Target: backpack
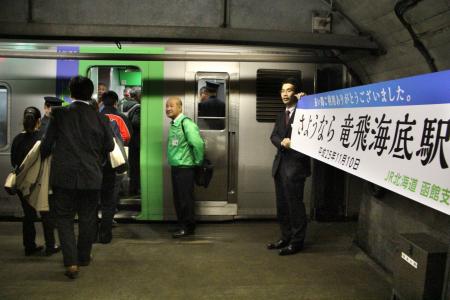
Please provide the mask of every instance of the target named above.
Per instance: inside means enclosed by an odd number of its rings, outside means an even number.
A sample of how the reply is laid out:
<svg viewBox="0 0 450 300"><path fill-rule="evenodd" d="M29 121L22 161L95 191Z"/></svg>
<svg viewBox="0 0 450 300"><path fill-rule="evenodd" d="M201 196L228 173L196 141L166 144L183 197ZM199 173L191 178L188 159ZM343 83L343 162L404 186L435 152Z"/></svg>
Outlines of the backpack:
<svg viewBox="0 0 450 300"><path fill-rule="evenodd" d="M124 144L127 145L128 145L129 141L130 141L131 137L129 130L125 122L120 116L113 114L105 114L109 119L111 121L115 121L115 122L117 125L120 132L120 135Z"/></svg>
<svg viewBox="0 0 450 300"><path fill-rule="evenodd" d="M213 175L214 170L214 166L209 159L207 159L205 155L204 158L200 166L196 166L195 169L194 182L195 180L196 185L205 187L206 188L208 187ZM184 136L185 134L184 125L184 121L190 118L186 117L181 121L181 125Z"/></svg>
<svg viewBox="0 0 450 300"><path fill-rule="evenodd" d="M126 111L123 111L123 106L122 104L121 110L124 115L131 120L133 116L133 114L136 110L136 109L140 107L140 105L141 104L137 103L135 104L134 104L131 108Z"/></svg>

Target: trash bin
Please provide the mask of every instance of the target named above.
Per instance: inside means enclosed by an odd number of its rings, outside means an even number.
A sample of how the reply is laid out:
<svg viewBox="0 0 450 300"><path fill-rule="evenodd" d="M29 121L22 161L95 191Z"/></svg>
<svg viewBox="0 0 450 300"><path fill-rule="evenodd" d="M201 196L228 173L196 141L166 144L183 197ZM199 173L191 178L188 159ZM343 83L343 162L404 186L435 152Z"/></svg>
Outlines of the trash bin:
<svg viewBox="0 0 450 300"><path fill-rule="evenodd" d="M445 274L446 262L448 246L425 233L410 233L408 234L401 234L399 246L395 254L393 274L394 276L394 283L392 299L411 300L440 300L443 289L443 285Z"/></svg>

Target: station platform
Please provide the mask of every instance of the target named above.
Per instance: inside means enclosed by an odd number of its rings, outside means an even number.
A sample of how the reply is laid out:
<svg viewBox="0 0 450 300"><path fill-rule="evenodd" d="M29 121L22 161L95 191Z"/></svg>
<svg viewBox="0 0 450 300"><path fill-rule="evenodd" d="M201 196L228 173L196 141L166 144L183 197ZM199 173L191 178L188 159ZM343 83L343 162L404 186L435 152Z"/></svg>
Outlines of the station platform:
<svg viewBox="0 0 450 300"><path fill-rule="evenodd" d="M195 236L183 239L173 239L168 232L169 223L119 223L113 231L114 238L111 244L94 244L91 266L82 267L78 279L71 280L64 276L61 252L50 257L38 256L25 257L23 253L20 222L0 222L0 299L173 299L357 299L370 300L391 299L391 278L364 254L353 242L357 224L353 222L331 223L309 223L305 248L301 253L289 256L279 256L276 251L266 249L265 244L280 237L276 221L235 221L220 223L199 223ZM41 224L37 224L39 245L43 243Z"/></svg>

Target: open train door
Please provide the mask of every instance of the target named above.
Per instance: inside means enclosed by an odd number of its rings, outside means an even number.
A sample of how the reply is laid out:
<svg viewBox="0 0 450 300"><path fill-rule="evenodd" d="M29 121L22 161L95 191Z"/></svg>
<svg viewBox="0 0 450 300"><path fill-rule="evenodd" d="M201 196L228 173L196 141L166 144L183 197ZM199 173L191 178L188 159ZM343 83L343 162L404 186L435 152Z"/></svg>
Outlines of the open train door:
<svg viewBox="0 0 450 300"><path fill-rule="evenodd" d="M200 219L218 220L231 219L237 214L236 188L237 184L236 164L237 154L237 133L238 73L239 63L186 62L186 85L184 109L185 114L197 123L205 143L205 156L214 164L214 174L208 188L195 187L196 213Z"/></svg>

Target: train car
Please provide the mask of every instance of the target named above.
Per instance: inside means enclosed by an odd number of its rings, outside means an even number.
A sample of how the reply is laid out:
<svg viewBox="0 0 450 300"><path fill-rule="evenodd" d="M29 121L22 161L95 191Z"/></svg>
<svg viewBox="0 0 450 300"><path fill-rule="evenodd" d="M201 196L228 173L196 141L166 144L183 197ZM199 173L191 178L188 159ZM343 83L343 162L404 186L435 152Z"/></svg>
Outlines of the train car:
<svg viewBox="0 0 450 300"><path fill-rule="evenodd" d="M201 133L206 143L206 154L214 165L214 176L208 188L195 187L196 215L203 220L228 220L238 218L271 218L276 215L274 186L271 171L275 150L269 139L273 126L275 114L283 108L279 95L280 81L287 77L296 77L301 81L303 90L309 94L349 86L352 79L346 67L326 51L318 50L283 48L173 44L127 44L59 43L52 42L28 43L7 42L1 45L3 49L10 49L11 53L0 59L0 178L5 178L10 171L10 148L13 137L22 130L21 121L24 108L30 105L43 108L43 96L56 96L70 103L67 85L69 78L76 75L89 76L97 87L101 81L122 98L124 89L128 87L141 89L140 197L130 198L126 194L122 196L119 215L144 220L175 220L170 179L170 171L166 158L166 141L170 120L165 116L164 103L168 96L180 96L183 102L183 112L198 124ZM323 166L314 164L315 174L306 182L305 197L306 209L314 215L324 193L313 184L322 180L346 180L345 176L334 171L318 172ZM210 117L198 114L199 91L208 81L218 85L218 96L225 104L225 115ZM20 216L19 200L1 190L0 195L0 216ZM346 198L345 184L339 184L341 190L333 192L340 200L338 209L348 215L353 204Z"/></svg>

